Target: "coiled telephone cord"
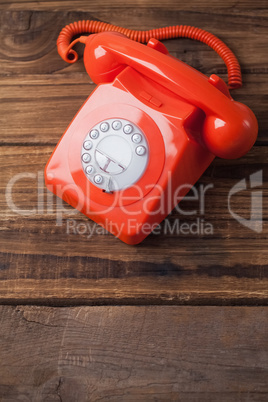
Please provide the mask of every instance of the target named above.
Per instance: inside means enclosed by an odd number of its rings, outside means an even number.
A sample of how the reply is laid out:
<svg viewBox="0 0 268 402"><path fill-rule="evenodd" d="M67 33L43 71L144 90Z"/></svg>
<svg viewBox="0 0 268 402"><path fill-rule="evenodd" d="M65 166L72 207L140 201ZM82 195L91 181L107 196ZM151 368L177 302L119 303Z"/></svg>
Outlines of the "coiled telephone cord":
<svg viewBox="0 0 268 402"><path fill-rule="evenodd" d="M229 89L234 89L242 87L242 79L240 66L236 57L230 49L218 38L214 35L202 29L185 25L172 26L145 31L132 30L98 21L84 20L72 23L64 27L60 33L57 42L58 52L62 59L69 63L77 62L78 56L77 52L72 49L75 43L80 42L85 43L86 37L81 37L71 42L72 39L75 35L87 33L97 33L107 31L113 31L122 33L132 40L143 43L147 43L152 38L159 40L169 39L182 37L200 41L208 45L222 58L226 65L228 73L228 83Z"/></svg>

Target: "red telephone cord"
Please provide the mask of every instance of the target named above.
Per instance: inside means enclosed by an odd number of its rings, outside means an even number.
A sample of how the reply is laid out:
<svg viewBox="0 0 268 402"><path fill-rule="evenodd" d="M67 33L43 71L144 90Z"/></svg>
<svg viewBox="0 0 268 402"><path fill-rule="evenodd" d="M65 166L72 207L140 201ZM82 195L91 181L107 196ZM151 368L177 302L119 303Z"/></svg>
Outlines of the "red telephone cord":
<svg viewBox="0 0 268 402"><path fill-rule="evenodd" d="M212 34L204 30L192 26L180 25L161 28L145 31L132 30L113 25L98 21L84 20L69 24L63 28L58 37L57 44L58 52L62 59L69 63L77 62L78 56L77 52L72 49L73 45L78 42L85 43L85 37L79 38L71 42L73 36L84 33L97 33L107 31L114 31L122 33L132 40L143 43L147 43L152 38L160 40L182 37L193 39L204 43L211 47L222 58L226 65L228 73L228 81L229 89L235 89L242 86L242 79L240 66L238 60L230 49L218 38Z"/></svg>

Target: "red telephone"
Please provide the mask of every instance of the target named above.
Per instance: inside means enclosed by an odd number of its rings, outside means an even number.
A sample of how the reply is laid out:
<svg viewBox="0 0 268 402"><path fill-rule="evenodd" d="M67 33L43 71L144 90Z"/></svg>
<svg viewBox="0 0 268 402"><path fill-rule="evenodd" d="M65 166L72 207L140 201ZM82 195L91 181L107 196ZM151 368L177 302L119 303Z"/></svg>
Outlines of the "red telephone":
<svg viewBox="0 0 268 402"><path fill-rule="evenodd" d="M186 36L211 44L227 63L230 88L241 86L241 75L239 65L233 53L215 36L196 28L179 26L139 33L96 22L84 21L66 26L58 37L58 51L67 62L77 61L77 53L70 48L78 41L85 43L84 60L85 68L94 82L99 84L75 116L50 158L45 169L46 184L50 190L128 244L138 244L166 217L202 174L216 156L224 158L238 158L247 152L255 142L258 128L256 119L252 111L246 106L233 100L224 81L214 74L209 78L182 62L170 56L165 46L155 38ZM81 37L70 44L71 37L76 33L109 31ZM132 40L147 42L147 46Z"/></svg>

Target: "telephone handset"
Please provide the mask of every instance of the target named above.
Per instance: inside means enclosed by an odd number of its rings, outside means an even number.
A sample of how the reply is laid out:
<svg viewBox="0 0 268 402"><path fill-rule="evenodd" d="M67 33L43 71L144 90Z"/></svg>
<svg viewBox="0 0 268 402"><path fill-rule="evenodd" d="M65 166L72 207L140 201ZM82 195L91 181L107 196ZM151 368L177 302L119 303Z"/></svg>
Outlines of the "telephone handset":
<svg viewBox="0 0 268 402"><path fill-rule="evenodd" d="M197 180L215 157L236 158L245 154L254 144L257 134L257 121L252 111L246 106L232 99L227 86L222 79L214 75L209 78L182 62L170 56L165 46L151 35L168 37L165 31L154 30L140 37L136 31L123 30L106 24L85 21L66 26L58 38L58 51L66 61L75 62L78 54L70 48L77 40L85 43L84 58L85 68L91 78L98 86L84 104L69 126L46 166L46 183L49 189L86 215L129 244L136 244L143 240L171 211ZM229 75L229 86L233 88L241 85L241 74L238 62L230 50L217 37L196 28L182 30L179 26L171 30L173 36L189 36L205 42L209 40L226 61ZM70 45L70 40L75 33L105 31L87 36L82 36ZM146 46L131 39L148 42Z"/></svg>
<svg viewBox="0 0 268 402"><path fill-rule="evenodd" d="M85 43L84 59L85 67L89 75L95 83L112 82L121 71L128 65L143 75L157 82L186 101L204 111L206 115L203 130L203 140L208 149L216 155L223 158L236 158L241 156L249 150L255 141L252 131L254 127L256 135L256 118L248 107L240 103L233 101L229 94L227 86L215 76L210 79L179 60L171 58L166 52L157 52L153 49L158 43L151 41L146 47L130 40L120 34L100 33L88 37ZM217 86L219 82L221 86L220 91Z"/></svg>

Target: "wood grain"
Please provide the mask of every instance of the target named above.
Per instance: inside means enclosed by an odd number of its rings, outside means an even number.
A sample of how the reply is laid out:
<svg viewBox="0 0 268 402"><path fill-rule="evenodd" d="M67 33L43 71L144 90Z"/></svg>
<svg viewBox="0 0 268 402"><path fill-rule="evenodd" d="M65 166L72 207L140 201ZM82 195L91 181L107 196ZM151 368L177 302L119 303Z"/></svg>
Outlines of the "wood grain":
<svg viewBox="0 0 268 402"><path fill-rule="evenodd" d="M267 275L267 170L268 144L266 35L267 13L262 2L247 2L221 1L214 5L194 0L185 5L180 2L141 1L124 4L117 0L112 3L104 0L101 6L97 2L71 1L12 2L0 1L0 103L0 161L1 165L0 196L0 303L28 303L64 305L77 304L206 304L210 305L267 304L268 296ZM56 143L79 108L95 87L85 72L82 60L74 65L68 65L59 58L55 45L57 36L63 25L79 19L99 19L131 28L144 29L177 24L196 25L211 31L222 38L236 53L242 65L244 86L233 93L234 99L248 104L257 115L260 131L256 147L245 157L236 161L215 160L199 181L197 188L209 184L213 186L206 194L205 212L185 216L175 211L166 219L171 225L179 219L180 223L190 225L201 219L213 225L213 235L164 233L165 222L161 225L160 235L150 235L140 246L131 247L121 243L111 235L98 234L93 222L80 214L72 215L73 209L59 202L45 191L43 180L44 167ZM264 223L262 233L257 233L243 226L232 217L228 210L228 193L236 183L245 177L249 186L249 175L263 169L264 185L255 190L262 191ZM171 53L206 74L217 73L226 79L226 70L220 58L205 45L189 40L172 40L165 42ZM249 219L251 190L239 192L232 200L232 210ZM31 177L21 177L12 188L12 200L18 209L30 210L38 207L37 200L44 199L43 209L23 215L7 202L5 194L9 181L17 175L26 173ZM199 208L198 202L184 200L180 206L188 213ZM67 229L71 219L75 219L81 230ZM62 221L56 224L62 212ZM77 50L82 54L82 46Z"/></svg>
<svg viewBox="0 0 268 402"><path fill-rule="evenodd" d="M265 222L261 233L257 233L239 224L229 213L227 202L229 189L243 177L247 177L262 166L265 183L267 180L268 147L255 147L246 157L233 161L215 160L197 184L197 189L210 183L213 187L206 194L204 214L200 209L199 201L182 201L181 207L188 215L175 211L167 219L171 228L178 218L181 224L193 225L197 220L206 222L213 226L213 234L187 234L172 232L164 233L164 222L158 235L150 235L141 245L134 247L121 243L111 235L98 234L96 225L80 213L73 215L74 210L64 204L59 206L54 196L50 205L46 203L50 197L43 184L43 167L54 147L43 146L11 147L2 146L2 180L0 248L1 254L0 285L0 303L16 303L17 298L24 303L41 303L61 305L72 304L114 304L220 304L268 304L267 240L268 228ZM235 196L231 205L234 211L247 218L250 210L250 191L242 191ZM12 199L18 210L12 210L4 195L9 180L17 174L27 172L35 177L20 179L12 189ZM41 182L39 198L44 200L43 211L38 212L37 195L38 176ZM267 188L259 187L263 192L264 206L267 206ZM56 227L57 218L62 215L62 222ZM267 207L262 218L267 221ZM21 210L30 212L22 215Z"/></svg>
<svg viewBox="0 0 268 402"><path fill-rule="evenodd" d="M138 8L129 8L124 5L119 8L110 8L100 7L94 12L59 12L50 10L46 12L31 11L2 10L0 15L1 27L0 31L1 75L8 74L38 74L62 72L84 71L77 64L70 66L60 59L57 53L55 43L60 30L68 23L81 19L95 19L130 28L143 30L178 24L195 25L212 32L226 42L235 53L242 65L242 70L246 73L267 73L266 40L266 30L268 14L266 10L257 9L251 12L235 10L227 12L220 8L210 9L205 12L181 10L178 3L177 9L164 9L152 8L146 12ZM207 74L217 73L221 74L227 71L220 57L206 45L187 39L173 39L165 42L169 49L171 54ZM80 46L81 54L84 46Z"/></svg>
<svg viewBox="0 0 268 402"><path fill-rule="evenodd" d="M41 144L56 144L71 120L95 87L90 81L87 75L83 70L80 62L81 72L74 71L69 74L43 75L24 75L15 78L9 75L2 78L0 98L1 107L0 122L0 144ZM268 133L267 94L266 90L267 74L248 74L244 77L245 85L234 93L235 99L248 105L256 114L259 124L259 133L256 145L268 145Z"/></svg>
<svg viewBox="0 0 268 402"><path fill-rule="evenodd" d="M168 0L164 2L160 0L133 0L123 3L122 0L115 0L111 2L110 0L102 0L101 5L96 1L78 0L74 1L70 0L63 0L59 1L49 0L40 1L32 0L25 1L25 0L10 1L6 0L0 0L0 7L4 9L39 10L45 11L48 10L57 10L92 11L96 12L100 10L100 8L113 10L115 8L122 8L149 9L158 8L164 10L181 10L204 9L202 8L213 10L214 7L228 9L230 13L237 10L267 9L267 5L265 0L258 0L254 2L249 0L245 0L238 2L235 0L216 0L209 2L206 0L192 0L186 3L179 2L172 0Z"/></svg>
<svg viewBox="0 0 268 402"><path fill-rule="evenodd" d="M191 307L136 307L52 308L20 306L16 307L0 307L0 355L0 398L3 402L20 400L37 402L46 401L82 402L93 401L214 401L266 401L268 396L267 378L268 372L267 357L267 308L253 308L239 307L235 308Z"/></svg>
<svg viewBox="0 0 268 402"><path fill-rule="evenodd" d="M268 210L267 206L268 190L267 39L267 1L191 0L187 2L151 0L55 1L20 0L16 1L0 0L0 303L0 402L32 401L37 402L138 401L209 401L228 402L268 401L267 315L268 295ZM201 212L199 201L186 199L179 204L185 213L173 211L166 220L171 226L176 222L190 226L203 220L213 226L213 234L164 232L165 222L161 226L160 234L151 235L140 245L132 247L120 242L111 235L98 233L93 222L63 203L46 191L43 181L44 166L60 137L79 108L95 87L85 72L82 60L74 65L67 65L58 56L55 44L59 32L66 24L80 19L96 19L135 29L149 29L161 26L184 24L198 26L214 33L229 45L238 57L242 67L244 87L232 93L235 99L247 104L256 114L259 124L259 136L255 147L242 159L231 161L216 159L197 183L196 188L212 184L205 197L205 209ZM263 185L255 188L263 202L263 229L258 233L243 226L232 217L228 209L228 193L235 184L245 178L248 188L250 175L258 171L263 172ZM170 53L208 75L215 73L226 79L226 69L220 58L205 45L189 40L165 41ZM246 219L250 216L252 190L248 189L232 196L231 209ZM252 209L256 212L261 207L259 202ZM17 177L17 181L10 187L10 181ZM76 48L82 56L83 46ZM67 230L76 220L76 227Z"/></svg>
<svg viewBox="0 0 268 402"><path fill-rule="evenodd" d="M64 12L54 11L52 3L48 2L51 11L29 11L3 10L0 14L0 73L1 91L0 100L2 104L0 117L1 131L0 141L10 143L22 143L21 136L25 137L24 142L37 143L56 143L71 119L95 86L91 82L84 69L82 59L74 65L68 65L58 56L55 44L59 32L66 24L79 19L97 19L132 28L147 29L181 23L197 25L214 33L224 40L236 54L241 64L244 82L244 88L233 92L234 99L246 103L256 113L260 127L258 144L268 144L267 131L267 87L268 83L266 41L267 12L259 9L249 12L231 9L223 19L226 11L216 8L205 12L181 10L180 6L166 9L151 8L149 13L138 9L130 9L124 6L119 9L103 7L94 12ZM208 75L215 73L226 79L226 69L221 59L206 45L187 39L178 39L165 42L171 54ZM77 49L82 56L83 45Z"/></svg>

